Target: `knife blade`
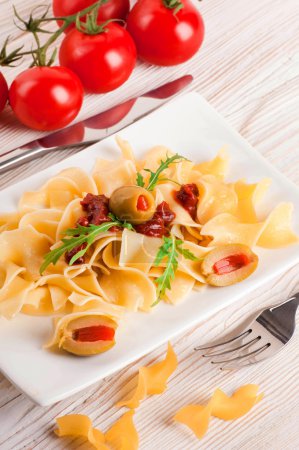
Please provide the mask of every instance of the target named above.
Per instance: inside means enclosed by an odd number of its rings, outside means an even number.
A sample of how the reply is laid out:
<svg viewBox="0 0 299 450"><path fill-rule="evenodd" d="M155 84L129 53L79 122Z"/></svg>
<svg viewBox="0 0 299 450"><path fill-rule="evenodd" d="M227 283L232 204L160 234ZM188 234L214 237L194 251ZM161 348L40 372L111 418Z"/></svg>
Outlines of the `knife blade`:
<svg viewBox="0 0 299 450"><path fill-rule="evenodd" d="M136 98L132 98L105 111L82 121L39 139L30 142L18 148L10 150L0 155L0 174L19 165L28 162L49 151L59 150L63 148L90 145L101 140L131 124L155 110L172 98L182 92L188 86L192 83L193 79L192 75L188 74L147 92Z"/></svg>

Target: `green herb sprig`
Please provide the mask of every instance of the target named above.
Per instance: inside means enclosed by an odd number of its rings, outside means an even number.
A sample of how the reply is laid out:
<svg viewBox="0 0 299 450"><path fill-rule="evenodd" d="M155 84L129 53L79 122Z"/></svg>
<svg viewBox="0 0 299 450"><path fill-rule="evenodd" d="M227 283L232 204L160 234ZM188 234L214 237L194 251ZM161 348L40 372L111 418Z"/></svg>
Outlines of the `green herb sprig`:
<svg viewBox="0 0 299 450"><path fill-rule="evenodd" d="M81 246L82 244L86 244L85 248L77 252L71 259L69 263L71 265L79 258L83 256L94 242L97 236L115 226L124 228L133 229L132 225L126 222L120 222L114 215L110 214L109 215L112 220L111 222L106 222L100 225L95 225L91 224L87 227L79 225L75 228L70 228L64 231L63 234L70 237L61 239L62 245L55 249L47 253L44 257L44 261L40 268L40 274L42 275L45 270L51 263L55 265L61 256L77 247Z"/></svg>
<svg viewBox="0 0 299 450"><path fill-rule="evenodd" d="M183 160L187 160L188 162L188 159L178 154L174 155L170 157L167 156L167 157L165 161L161 160L160 165L156 171L157 172L154 172L149 169L143 169L151 174L150 175L150 176L148 184L146 188L148 191L152 191L160 180L159 177L163 171L167 169L168 168L170 164L179 162ZM144 178L140 172L138 172L137 175L136 182L137 186L144 187L145 187L145 183Z"/></svg>
<svg viewBox="0 0 299 450"><path fill-rule="evenodd" d="M181 255L186 259L194 261L199 261L200 259L195 256L192 252L187 249L182 247L184 242L174 236L167 237L163 236L163 243L160 247L158 251L154 262L154 266L159 266L164 259L166 260L166 266L161 276L154 280L157 285L157 300L151 305L154 306L160 301L161 297L165 294L166 290L171 288L171 282L175 277L175 273L178 267L179 262L178 261L179 255Z"/></svg>

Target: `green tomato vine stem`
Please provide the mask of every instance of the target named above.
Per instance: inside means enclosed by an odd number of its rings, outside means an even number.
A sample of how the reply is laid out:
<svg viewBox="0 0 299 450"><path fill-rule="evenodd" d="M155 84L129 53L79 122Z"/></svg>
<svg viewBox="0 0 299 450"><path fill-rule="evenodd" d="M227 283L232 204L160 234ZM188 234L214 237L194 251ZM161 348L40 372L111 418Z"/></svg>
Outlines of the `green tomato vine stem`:
<svg viewBox="0 0 299 450"><path fill-rule="evenodd" d="M0 52L0 65L7 66L11 65L14 62L21 59L25 55L31 54L33 58L33 62L31 66L37 65L38 66L44 66L51 65L54 61L56 53L56 49L52 54L48 62L47 59L47 53L50 47L64 32L71 24L76 24L82 16L87 15L107 2L109 0L98 0L98 1L77 13L69 16L61 17L48 17L44 14L41 18L33 19L32 14L27 22L21 19L16 11L15 12L16 17L25 25L25 31L31 32L33 35L37 44L37 48L35 48L30 51L22 51L23 46L11 52L12 53L7 54L8 39L7 38ZM59 20L64 22L60 28L51 34L48 40L42 45L39 44L38 32L48 32L39 28L41 23Z"/></svg>

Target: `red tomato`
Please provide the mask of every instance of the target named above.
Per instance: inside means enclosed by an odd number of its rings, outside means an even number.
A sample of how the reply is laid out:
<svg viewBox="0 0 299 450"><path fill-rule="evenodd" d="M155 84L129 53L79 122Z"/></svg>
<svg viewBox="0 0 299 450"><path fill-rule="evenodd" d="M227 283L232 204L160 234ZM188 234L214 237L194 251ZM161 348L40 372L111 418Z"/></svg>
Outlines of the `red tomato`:
<svg viewBox="0 0 299 450"><path fill-rule="evenodd" d="M165 99L173 95L182 90L193 81L193 76L191 75L185 75L185 76L165 84L151 91L144 94L143 93L143 97L148 97L158 99Z"/></svg>
<svg viewBox="0 0 299 450"><path fill-rule="evenodd" d="M93 93L103 93L111 91L123 84L129 77L133 70L136 62L136 48L133 40L127 31L123 28L115 23L109 23L105 28L106 31L93 35L86 34L74 29L66 35L60 47L59 56L60 64L69 68L79 76L86 91Z"/></svg>
<svg viewBox="0 0 299 450"><path fill-rule="evenodd" d="M129 0L109 0L107 3L102 5L99 10L98 15L98 23L103 22L110 19L120 19L125 20L128 14L130 6ZM53 12L55 17L63 17L74 14L94 4L96 0L53 0ZM71 26L67 28L66 32L69 32L75 26L71 24ZM56 21L60 27L63 23L63 21Z"/></svg>
<svg viewBox="0 0 299 450"><path fill-rule="evenodd" d="M85 129L83 123L79 121L79 123L73 125L44 137L38 140L39 144L46 148L49 148L59 146L65 146L82 142L84 138Z"/></svg>
<svg viewBox="0 0 299 450"><path fill-rule="evenodd" d="M83 100L83 89L80 81L77 76L68 69L63 67L34 67L24 71L18 75L12 84L9 91L9 100L12 108L18 119L25 125L33 129L47 131L62 128L69 124L77 115L80 110Z"/></svg>
<svg viewBox="0 0 299 450"><path fill-rule="evenodd" d="M0 111L1 113L7 103L8 95L8 86L6 81L2 73L0 71Z"/></svg>
<svg viewBox="0 0 299 450"><path fill-rule="evenodd" d="M202 43L204 35L204 24L200 14L190 0L179 0L183 7L175 15L175 9L171 9L165 5L172 3L172 0L139 0L135 5L129 14L127 21L127 29L132 36L136 44L138 54L141 59L152 64L167 66L176 65L184 62L191 58L197 51Z"/></svg>
<svg viewBox="0 0 299 450"><path fill-rule="evenodd" d="M131 99L127 101L99 114L88 119L84 121L86 126L90 128L97 129L105 129L113 126L120 122L123 118L124 119L129 112L131 110L137 99Z"/></svg>

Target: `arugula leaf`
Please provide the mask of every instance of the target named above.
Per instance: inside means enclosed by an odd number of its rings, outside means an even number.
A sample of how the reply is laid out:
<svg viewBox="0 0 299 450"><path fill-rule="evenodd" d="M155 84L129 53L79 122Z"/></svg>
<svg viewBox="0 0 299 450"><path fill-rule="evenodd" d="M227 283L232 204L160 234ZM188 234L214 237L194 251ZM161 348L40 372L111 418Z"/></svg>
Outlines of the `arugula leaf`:
<svg viewBox="0 0 299 450"><path fill-rule="evenodd" d="M183 241L178 239L177 240L177 251L186 259L194 261L198 261L204 258L198 258L188 249L182 248Z"/></svg>
<svg viewBox="0 0 299 450"><path fill-rule="evenodd" d="M109 230L112 226L119 226L123 228L127 228L131 229L132 225L127 223L124 223L116 219L111 222L106 222L100 225L95 225L91 224L87 227L81 226L80 225L76 228L70 228L64 231L63 234L70 237L61 239L62 245L46 254L44 257L44 261L40 268L40 274L42 275L45 270L51 263L55 265L60 258L62 256L67 252L72 250L77 247L83 244L87 244L86 247L78 251L71 259L69 264L71 265L79 258L84 255L95 240L98 235Z"/></svg>
<svg viewBox="0 0 299 450"><path fill-rule="evenodd" d="M147 187L147 190L152 191L155 187L159 180L159 177L163 171L167 169L169 165L175 162L179 162L183 160L187 160L188 159L184 157L176 153L176 154L171 157L167 157L165 161L161 160L160 165L156 171L157 172L153 172L149 169L143 169L146 171L150 173L149 183Z"/></svg>
<svg viewBox="0 0 299 450"><path fill-rule="evenodd" d="M141 173L139 172L137 172L137 176L136 181L137 186L144 187L145 185L144 179Z"/></svg>
<svg viewBox="0 0 299 450"><path fill-rule="evenodd" d="M120 224L117 226L121 226L123 228L127 228L129 230L135 231L133 225L125 220L126 221L120 221L113 213L109 213L108 216L109 217L114 221L116 221Z"/></svg>
<svg viewBox="0 0 299 450"><path fill-rule="evenodd" d="M159 301L160 297L164 295L166 291L166 289L170 289L171 285L171 280L173 280L178 266L178 254L176 246L176 238L173 236L169 237L163 237L163 243L159 249L155 260L153 265L158 266L165 257L167 260L166 266L162 275L155 280L155 282L158 286L157 287L157 301L151 306L153 306Z"/></svg>
<svg viewBox="0 0 299 450"><path fill-rule="evenodd" d="M184 242L174 236L167 237L163 236L163 243L158 250L154 263L154 266L159 266L164 259L166 260L166 266L161 276L154 280L157 285L157 300L150 306L154 306L159 302L161 297L165 294L166 290L171 288L171 282L175 277L175 273L178 267L178 259L180 254L185 258L194 261L198 261L199 259L192 252L187 249L181 248Z"/></svg>
<svg viewBox="0 0 299 450"><path fill-rule="evenodd" d="M148 191L152 191L155 187L159 180L160 181L165 180L174 181L167 178L159 179L159 177L163 171L167 169L168 168L170 164L184 160L188 160L188 159L178 154L174 155L170 157L167 156L167 157L165 161L161 160L160 165L156 171L157 172L154 172L149 169L143 169L151 174L149 180L148 185L146 188ZM137 186L144 187L145 187L145 183L144 178L140 172L138 172L137 175L136 182Z"/></svg>

